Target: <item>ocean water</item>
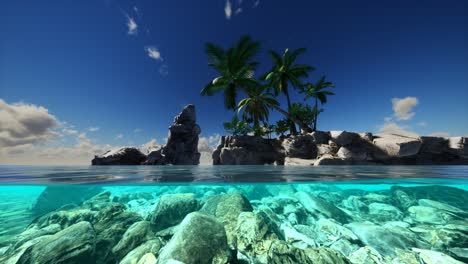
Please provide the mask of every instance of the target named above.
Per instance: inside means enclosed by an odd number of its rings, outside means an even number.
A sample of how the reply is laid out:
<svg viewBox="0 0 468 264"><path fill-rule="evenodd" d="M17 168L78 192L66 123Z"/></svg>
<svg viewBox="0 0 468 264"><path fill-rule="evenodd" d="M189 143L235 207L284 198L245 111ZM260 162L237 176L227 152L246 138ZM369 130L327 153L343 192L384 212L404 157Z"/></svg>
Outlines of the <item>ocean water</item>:
<svg viewBox="0 0 468 264"><path fill-rule="evenodd" d="M257 166L109 166L87 167L0 166L0 263L265 263L415 263L468 263L468 166L331 166L309 167Z"/></svg>

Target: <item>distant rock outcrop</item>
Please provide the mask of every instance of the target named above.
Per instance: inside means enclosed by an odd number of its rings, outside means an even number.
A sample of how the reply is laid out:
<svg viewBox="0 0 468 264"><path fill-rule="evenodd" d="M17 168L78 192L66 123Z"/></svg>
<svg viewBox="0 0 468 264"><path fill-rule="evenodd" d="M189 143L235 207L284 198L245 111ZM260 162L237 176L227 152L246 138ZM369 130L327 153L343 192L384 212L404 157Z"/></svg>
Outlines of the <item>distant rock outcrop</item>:
<svg viewBox="0 0 468 264"><path fill-rule="evenodd" d="M343 131L336 131L326 132L319 131L311 133L292 136L286 138L268 139L252 136L224 136L213 154L213 165L261 165L265 164L292 165L354 165L377 164L402 164L406 165L417 164L468 164L468 155L467 138L457 137L448 138L423 136L419 137L412 137L394 134L385 134L373 135L369 133L358 133Z"/></svg>
<svg viewBox="0 0 468 264"><path fill-rule="evenodd" d="M132 147L123 147L108 151L101 155L95 157L92 161L92 165L164 165L168 164L177 165L199 165L200 155L198 151L198 142L201 131L200 127L196 122L195 105L186 105L180 114L175 117L173 123L169 128L169 133L166 145L153 149L146 155L141 152L138 148Z"/></svg>

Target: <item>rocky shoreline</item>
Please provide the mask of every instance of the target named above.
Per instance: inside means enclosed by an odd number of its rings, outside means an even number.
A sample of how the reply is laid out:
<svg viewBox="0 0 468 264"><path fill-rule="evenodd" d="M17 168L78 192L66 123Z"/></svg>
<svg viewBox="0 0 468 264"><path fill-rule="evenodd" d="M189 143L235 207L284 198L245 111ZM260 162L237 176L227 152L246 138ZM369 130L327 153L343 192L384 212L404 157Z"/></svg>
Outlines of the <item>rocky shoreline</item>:
<svg viewBox="0 0 468 264"><path fill-rule="evenodd" d="M381 164L390 165L468 165L468 137L452 137L448 138L425 136L418 137L392 134L357 133L345 131L315 131L315 132L270 139L257 136L222 136L218 145L212 154L213 165L263 165L267 164L282 165L363 165ZM166 144L145 154L135 147L124 147L108 151L92 160L92 165L198 165L200 161L200 154L198 150L198 142L201 129L196 122L195 106L187 105L180 114L175 117L173 123L169 128L169 136Z"/></svg>
<svg viewBox="0 0 468 264"><path fill-rule="evenodd" d="M69 203L37 217L26 230L9 241L0 245L0 263L13 264L103 263L142 264L184 263L188 264L211 263L215 264L246 263L377 264L433 264L437 263L458 264L468 261L468 191L446 186L393 187L385 190L344 189L328 184L247 185L232 185L157 186L152 189L139 188L128 192L117 187L105 187L95 196L79 203ZM82 193L97 191L88 187L79 187ZM62 188L61 196L67 192L67 186L47 188Z"/></svg>

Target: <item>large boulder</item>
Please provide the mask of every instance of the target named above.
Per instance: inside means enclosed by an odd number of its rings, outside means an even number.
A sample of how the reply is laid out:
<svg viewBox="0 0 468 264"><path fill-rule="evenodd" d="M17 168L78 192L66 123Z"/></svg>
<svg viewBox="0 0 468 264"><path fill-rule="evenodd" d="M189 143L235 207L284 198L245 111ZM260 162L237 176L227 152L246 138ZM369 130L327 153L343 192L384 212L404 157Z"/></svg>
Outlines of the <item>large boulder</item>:
<svg viewBox="0 0 468 264"><path fill-rule="evenodd" d="M157 264L176 263L181 262L187 264L207 264L212 263L213 258L216 256L225 254L228 249L226 236L223 225L222 223L212 216L198 212L194 212L187 215L177 228L176 232L169 242L161 249L160 254L157 260Z"/></svg>
<svg viewBox="0 0 468 264"><path fill-rule="evenodd" d="M335 143L340 146L346 146L352 144L360 139L360 135L356 133L352 132L342 131L330 131L331 137L331 141Z"/></svg>
<svg viewBox="0 0 468 264"><path fill-rule="evenodd" d="M383 151L382 155L380 154L375 158L380 159L384 159L399 158L408 157L416 155L420 151L421 145L421 140L418 138L400 135L392 134L381 134L376 136L373 141L374 145L379 149Z"/></svg>
<svg viewBox="0 0 468 264"><path fill-rule="evenodd" d="M285 157L280 141L276 139L267 139L256 136L222 136L220 143L217 147L212 156L214 165L255 165L274 164L283 165Z"/></svg>
<svg viewBox="0 0 468 264"><path fill-rule="evenodd" d="M114 246L112 250L115 255L120 259L129 253L133 249L152 238L154 234L151 230L151 224L147 221L139 221L130 226L126 232L125 232L120 240L116 246Z"/></svg>
<svg viewBox="0 0 468 264"><path fill-rule="evenodd" d="M169 128L169 133L166 145L163 147L162 152L166 164L179 165L199 165L200 155L198 151L198 145L199 135L201 132L201 128L196 122L195 105L187 105L178 116L176 116L173 123Z"/></svg>
<svg viewBox="0 0 468 264"><path fill-rule="evenodd" d="M99 156L95 156L95 157L92 161L92 165L139 165L143 163L146 159L146 155L144 155L141 151L134 147L123 147L111 150L110 150Z"/></svg>
<svg viewBox="0 0 468 264"><path fill-rule="evenodd" d="M310 194L305 192L298 192L294 195L308 212L316 215L323 216L334 219L342 223L346 223L352 218L343 211L331 203L319 197Z"/></svg>
<svg viewBox="0 0 468 264"><path fill-rule="evenodd" d="M286 156L292 158L313 159L317 157L317 147L313 136L308 134L303 135L295 135L285 139L282 143ZM318 133L316 136L318 137Z"/></svg>
<svg viewBox="0 0 468 264"><path fill-rule="evenodd" d="M151 222L153 225L155 230L157 231L179 224L184 218L188 214L198 209L198 202L195 197L194 193L181 193L179 194L168 194L162 195L151 217Z"/></svg>
<svg viewBox="0 0 468 264"><path fill-rule="evenodd" d="M89 263L93 263L93 256L95 249L95 243L96 235L92 225L88 222L80 222L44 239L32 246L30 250L23 254L17 263L30 264L48 264L71 263L69 264Z"/></svg>

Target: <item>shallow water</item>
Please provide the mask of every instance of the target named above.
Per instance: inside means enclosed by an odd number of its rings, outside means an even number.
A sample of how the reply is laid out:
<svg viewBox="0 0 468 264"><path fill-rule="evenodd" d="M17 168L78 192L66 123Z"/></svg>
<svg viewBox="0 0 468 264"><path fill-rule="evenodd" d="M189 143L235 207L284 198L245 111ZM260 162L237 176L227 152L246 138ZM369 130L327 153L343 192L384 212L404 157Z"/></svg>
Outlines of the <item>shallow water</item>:
<svg viewBox="0 0 468 264"><path fill-rule="evenodd" d="M88 221L95 231L92 249L79 251L79 259L67 259L64 263L119 263L149 238L126 244L122 242L125 233L134 222L148 220L151 224L150 237L162 242L158 249L146 250L162 260L169 250L177 246L177 236L168 231L169 235L156 233L175 224L159 225L174 216L170 214L155 217L162 196L167 195L170 204L180 198L176 194L194 193L196 209L188 211L201 211L223 224L226 230L227 242L235 253L223 258L234 264L233 258L248 259L241 263L310 263L341 263L330 256L321 262L312 262L316 255L331 253L316 251L326 248L348 263L383 263L429 263L427 258L435 258L434 252L441 252L446 259L464 262L468 261L468 166L349 166L295 167L266 166L128 166L79 167L0 166L0 264L18 257L17 263L59 263L54 257L63 258L58 251L47 252L47 260L38 258L46 247L40 239L62 232L81 221ZM240 194L247 199L249 205L240 206L234 218L225 219L223 215L216 214L216 210L224 210L221 205L209 210L214 197L228 197L226 213L230 214L238 201L230 194ZM267 232L253 241L248 235L254 236L255 228L243 231L245 217L256 217L266 223ZM270 244L270 251L263 252L258 244L283 243L288 256L276 252ZM187 263L201 263L195 258L190 258L175 250L170 254L174 259ZM224 261L214 262L211 253L198 250L207 263L228 263ZM38 237L30 249L20 254L21 246ZM123 210L103 215L117 205ZM113 230L111 238L105 237L103 230ZM238 213L242 211L253 211L252 215ZM141 258L141 254L133 258L134 264ZM422 253L413 248L432 251ZM118 243L125 245L114 250ZM90 198L102 192L99 198ZM380 237L385 233L390 239ZM198 240L192 244L204 244ZM359 262L367 258L370 262Z"/></svg>

